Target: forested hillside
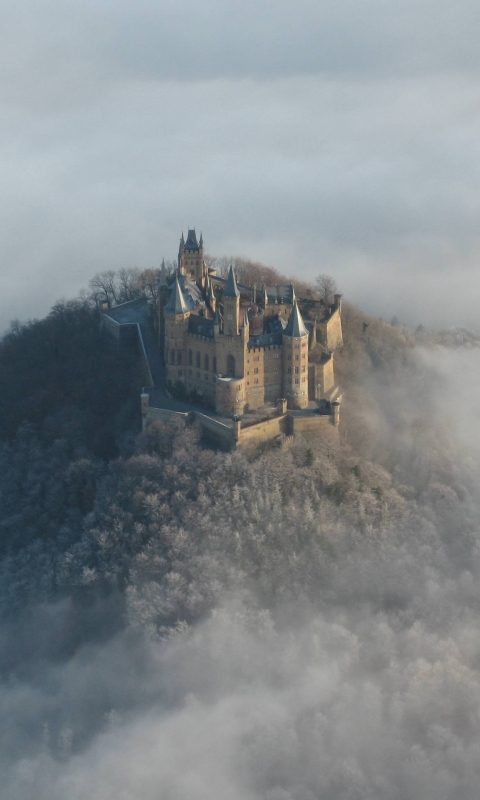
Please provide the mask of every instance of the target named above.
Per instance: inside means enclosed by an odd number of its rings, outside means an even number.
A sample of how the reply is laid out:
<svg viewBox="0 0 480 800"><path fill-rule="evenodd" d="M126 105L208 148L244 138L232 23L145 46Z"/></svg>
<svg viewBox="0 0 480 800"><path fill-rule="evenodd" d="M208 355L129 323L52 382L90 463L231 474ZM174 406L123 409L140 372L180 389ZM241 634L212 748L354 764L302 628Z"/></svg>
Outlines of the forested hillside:
<svg viewBox="0 0 480 800"><path fill-rule="evenodd" d="M204 739L215 750L215 730L224 731L226 750L217 765L234 797L294 800L389 797L416 798L426 782L445 800L475 783L478 722L468 709L480 699L480 684L474 665L480 651L474 620L480 608L478 470L475 453L465 455L439 397L445 397L445 380L428 356L417 350L414 334L344 305L345 345L335 364L345 393L340 430L306 440L298 437L285 450L266 444L246 452L222 453L205 446L196 425L155 423L139 434L136 352L122 351L101 333L95 308L83 301L58 305L47 319L14 328L0 343L1 403L0 488L0 664L5 683L0 693L0 739L6 745L4 766L13 798L108 797L115 770L104 766L118 749L128 751L119 772L131 780L126 765L146 757L131 726L141 724L152 742L170 740L172 720L183 730L181 747L191 747L189 766L200 776L209 760L198 744ZM170 776L152 754L156 781L147 785L139 776L124 797L154 798L159 784L171 786L169 797L201 797L182 788L180 767ZM435 769L447 749L444 779L451 793L441 793ZM469 721L466 735L455 726L458 714ZM364 749L360 731L366 727L371 747ZM7 684L16 697L15 711L7 698ZM219 710L227 704L233 709L227 721ZM95 674L95 688L83 676Z"/></svg>

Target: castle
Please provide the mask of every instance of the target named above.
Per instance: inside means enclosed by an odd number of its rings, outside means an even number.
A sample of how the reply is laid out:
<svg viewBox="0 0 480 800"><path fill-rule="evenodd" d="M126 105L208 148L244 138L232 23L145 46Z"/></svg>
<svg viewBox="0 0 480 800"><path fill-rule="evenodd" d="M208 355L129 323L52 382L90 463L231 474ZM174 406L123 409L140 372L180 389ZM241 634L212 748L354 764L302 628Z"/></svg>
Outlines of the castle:
<svg viewBox="0 0 480 800"><path fill-rule="evenodd" d="M202 235L198 242L195 229L189 229L186 241L182 233L178 256L178 269L169 281L163 263L156 308L156 326L159 344L164 356L167 386L172 393L179 393L195 402L205 405L225 417L237 417L284 398L289 409L307 409L312 402L329 404L337 399L338 389L335 382L333 353L342 345L341 295L336 294L330 304L311 297L296 298L294 285L249 287L238 284L232 266L226 278L219 277L205 262Z"/></svg>

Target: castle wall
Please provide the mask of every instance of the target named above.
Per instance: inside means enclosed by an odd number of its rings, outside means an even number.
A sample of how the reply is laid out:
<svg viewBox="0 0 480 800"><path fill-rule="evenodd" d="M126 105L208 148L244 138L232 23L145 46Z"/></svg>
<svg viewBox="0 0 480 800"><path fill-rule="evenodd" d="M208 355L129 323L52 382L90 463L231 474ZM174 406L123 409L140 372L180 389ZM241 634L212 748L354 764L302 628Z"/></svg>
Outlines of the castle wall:
<svg viewBox="0 0 480 800"><path fill-rule="evenodd" d="M331 356L324 364L309 364L309 398L318 400L328 398L335 385L334 372L334 364L333 357Z"/></svg>
<svg viewBox="0 0 480 800"><path fill-rule="evenodd" d="M319 330L320 328L322 341L330 352L332 352L340 348L343 344L343 338L341 322L341 316L340 309L336 308L329 319L318 324Z"/></svg>
<svg viewBox="0 0 480 800"><path fill-rule="evenodd" d="M282 348L276 345L263 348L251 348L247 350L245 357L245 380L246 402L250 411L259 408L267 402L275 402L282 393Z"/></svg>
<svg viewBox="0 0 480 800"><path fill-rule="evenodd" d="M186 356L185 361L184 378L187 390L190 392L194 391L211 403L215 401L215 393L216 373L218 370L218 366L215 361L216 353L216 347L213 341L200 336L197 336L187 333L185 341L185 350ZM205 357L208 356L208 369L205 369ZM200 357L200 367L197 366L197 358Z"/></svg>
<svg viewBox="0 0 480 800"><path fill-rule="evenodd" d="M283 415L245 428L241 428L238 446L241 447L252 442L263 442L285 433L287 429L287 416Z"/></svg>
<svg viewBox="0 0 480 800"><path fill-rule="evenodd" d="M288 420L286 433L296 435L310 433L318 433L324 430L332 428L333 423L333 419L331 415L305 414L306 415L291 413L287 414Z"/></svg>

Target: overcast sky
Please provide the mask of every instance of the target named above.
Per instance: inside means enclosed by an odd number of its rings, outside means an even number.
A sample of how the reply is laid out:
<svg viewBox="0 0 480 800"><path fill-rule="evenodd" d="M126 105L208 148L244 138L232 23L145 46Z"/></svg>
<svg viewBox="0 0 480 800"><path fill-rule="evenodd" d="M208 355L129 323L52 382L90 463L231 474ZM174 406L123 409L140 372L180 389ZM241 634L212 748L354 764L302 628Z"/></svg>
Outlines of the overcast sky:
<svg viewBox="0 0 480 800"><path fill-rule="evenodd" d="M312 278L320 272L333 273L345 295L369 311L413 323L476 324L480 291L479 92L480 50L478 40L480 5L472 0L401 0L328 0L269 0L184 0L94 0L27 0L20 4L3 0L0 57L1 74L0 329L13 317L42 316L58 298L74 295L96 271L125 266L149 267L176 255L181 230L190 226L202 231L209 254L250 256L291 274Z"/></svg>

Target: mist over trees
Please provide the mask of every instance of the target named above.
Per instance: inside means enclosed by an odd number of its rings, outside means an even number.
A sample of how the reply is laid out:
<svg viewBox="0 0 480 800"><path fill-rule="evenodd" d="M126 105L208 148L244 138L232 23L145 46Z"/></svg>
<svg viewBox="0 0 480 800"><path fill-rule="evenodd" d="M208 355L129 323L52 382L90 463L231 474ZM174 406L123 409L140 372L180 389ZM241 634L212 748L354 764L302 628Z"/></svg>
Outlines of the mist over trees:
<svg viewBox="0 0 480 800"><path fill-rule="evenodd" d="M474 798L478 793L480 740L480 630L479 449L460 444L447 400L446 374L415 346L427 334L372 318L345 302L343 312L345 344L335 363L345 394L339 432L291 442L282 449L266 444L246 452L220 453L206 446L196 425L157 422L139 434L136 353L122 350L100 332L95 300L85 299L57 305L47 319L13 327L0 343L0 368L2 376L0 466L0 742L3 796L23 800L104 798L201 800L208 795L257 800ZM244 273L246 281L270 282L268 272ZM476 370L478 350L466 352Z"/></svg>

